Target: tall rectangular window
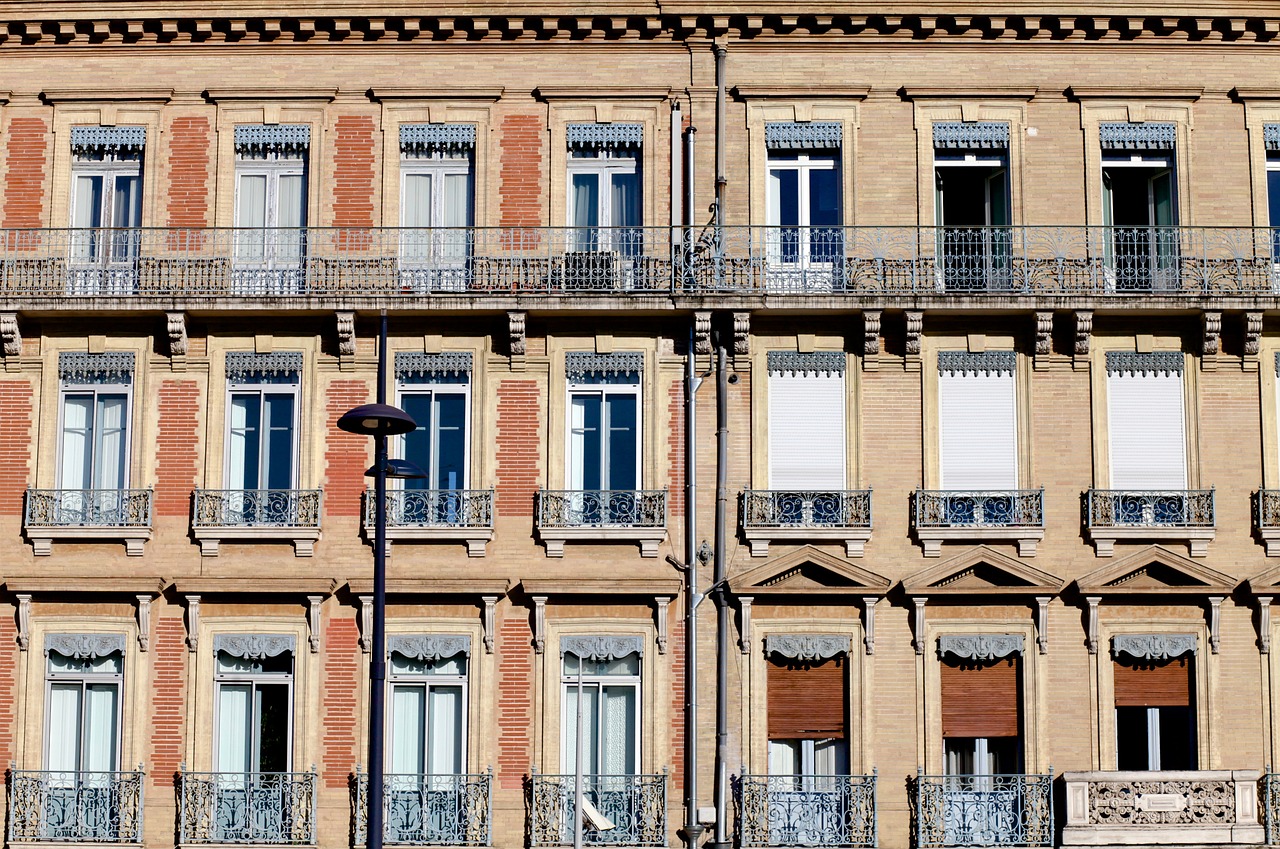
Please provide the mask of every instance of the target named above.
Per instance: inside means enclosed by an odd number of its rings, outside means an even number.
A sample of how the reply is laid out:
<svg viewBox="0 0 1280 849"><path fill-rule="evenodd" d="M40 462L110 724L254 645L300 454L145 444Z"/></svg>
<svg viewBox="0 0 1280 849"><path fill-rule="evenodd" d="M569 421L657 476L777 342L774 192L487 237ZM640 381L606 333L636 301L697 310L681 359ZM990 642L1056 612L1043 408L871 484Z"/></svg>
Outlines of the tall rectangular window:
<svg viewBox="0 0 1280 849"><path fill-rule="evenodd" d="M1182 352L1164 351L1147 354L1111 351L1106 354L1110 481L1112 490L1187 490L1188 478L1183 375L1184 359Z"/></svg>
<svg viewBox="0 0 1280 849"><path fill-rule="evenodd" d="M839 122L777 123L766 123L767 172L766 191L767 256L770 264L767 286L772 289L830 289L834 285L837 266L844 256L842 218L840 155L842 142L842 126Z"/></svg>
<svg viewBox="0 0 1280 849"><path fill-rule="evenodd" d="M804 658L792 657L774 637L768 642L767 693L768 764L770 776L809 777L847 775L849 766L846 724L848 707L846 674L848 638L831 638L834 645L843 642L843 650L828 657Z"/></svg>
<svg viewBox="0 0 1280 849"><path fill-rule="evenodd" d="M297 487L297 434L302 353L285 352L259 355L245 352L229 352L227 356L228 411L226 453L226 490L289 490Z"/></svg>
<svg viewBox="0 0 1280 849"><path fill-rule="evenodd" d="M583 773L592 776L624 776L637 774L640 748L640 680L641 638L595 638L615 641L633 650L602 653L595 651L590 638L565 637L562 641L562 770L568 774L574 774L579 733L578 693L582 694L581 727Z"/></svg>
<svg viewBox="0 0 1280 849"><path fill-rule="evenodd" d="M235 130L236 167L235 171L236 281L243 288L268 294L287 293L298 289L302 281L301 263L304 255L307 200L307 179L310 125L236 125Z"/></svg>
<svg viewBox="0 0 1280 849"><path fill-rule="evenodd" d="M405 489L459 490L468 488L469 432L469 415L472 354L464 352L448 352L440 354L397 352L395 359L399 405L408 412L417 424L416 430L402 437L402 457L428 473L425 479L404 480Z"/></svg>
<svg viewBox="0 0 1280 849"><path fill-rule="evenodd" d="M291 763L292 695L294 651L294 638L288 635L216 635L214 645L216 659L214 768L219 773L244 775L289 772Z"/></svg>
<svg viewBox="0 0 1280 849"><path fill-rule="evenodd" d="M1193 672L1195 635L1122 635L1113 639L1113 661L1117 758L1116 768L1120 770L1193 770L1197 768L1196 728ZM1144 650L1154 640L1179 640L1173 657L1153 656ZM1162 648L1156 655L1167 654Z"/></svg>
<svg viewBox="0 0 1280 849"><path fill-rule="evenodd" d="M942 263L942 284L947 291L985 291L1008 288L1010 283L1011 207L1009 171L1009 123L983 121L979 122L937 122L933 124L935 175L935 217L938 224L938 253Z"/></svg>
<svg viewBox="0 0 1280 849"><path fill-rule="evenodd" d="M942 729L946 774L954 776L982 776L1018 773L1021 769L1021 686L1020 669L1021 639L1015 636L1000 635L995 638L1005 655L985 659L972 655L970 638L941 638L940 651Z"/></svg>
<svg viewBox="0 0 1280 849"><path fill-rule="evenodd" d="M48 693L46 731L46 769L68 775L86 772L112 772L119 769L119 735L124 643L124 635L72 634L50 634L47 638L46 684Z"/></svg>
<svg viewBox="0 0 1280 849"><path fill-rule="evenodd" d="M620 124L569 124L566 130L568 157L566 172L568 224L571 228L569 247L570 252L610 251L634 257L642 252L642 189L640 161L643 143L643 125ZM566 274L575 269L567 265Z"/></svg>
<svg viewBox="0 0 1280 849"><path fill-rule="evenodd" d="M1116 123L1100 124L1103 181L1102 194L1109 282L1116 291L1178 288L1178 267L1179 243L1177 222L1175 145L1176 126L1168 123Z"/></svg>
<svg viewBox="0 0 1280 849"><path fill-rule="evenodd" d="M135 355L125 352L100 354L63 353L58 357L61 385L61 418L59 448L58 486L61 490L122 490L128 485L130 405Z"/></svg>
<svg viewBox="0 0 1280 849"><path fill-rule="evenodd" d="M390 773L401 775L450 776L465 772L466 711L469 641L466 637L398 636L390 637L391 734L387 768Z"/></svg>
<svg viewBox="0 0 1280 849"><path fill-rule="evenodd" d="M142 170L147 128L140 126L103 127L93 126L75 126L71 131L72 170L69 274L70 294L131 293L135 282L134 262L138 258L142 207Z"/></svg>
<svg viewBox="0 0 1280 849"><path fill-rule="evenodd" d="M1280 262L1280 124L1271 124L1264 127L1264 134L1266 153L1267 199L1268 209L1268 223L1271 229L1272 259L1276 262Z"/></svg>
<svg viewBox="0 0 1280 849"><path fill-rule="evenodd" d="M941 351L938 355L939 465L939 488L946 490L1013 490L1019 487L1017 453L1016 353L1012 351L991 351L980 353L961 351Z"/></svg>
<svg viewBox="0 0 1280 849"><path fill-rule="evenodd" d="M772 350L768 353L769 453L769 488L773 490L844 490L846 483L845 385L846 355L838 350L805 354Z"/></svg>
<svg viewBox="0 0 1280 849"><path fill-rule="evenodd" d="M472 235L468 229L473 225L474 163L476 128L473 124L400 124L401 178L401 224L400 243L401 271L416 289L458 291L465 288L465 263L470 253Z"/></svg>
<svg viewBox="0 0 1280 849"><path fill-rule="evenodd" d="M640 379L643 355L638 353L621 353L601 355L570 353L565 356L568 387L568 445L566 478L569 489L581 491L633 491L640 488L640 424L641 394Z"/></svg>

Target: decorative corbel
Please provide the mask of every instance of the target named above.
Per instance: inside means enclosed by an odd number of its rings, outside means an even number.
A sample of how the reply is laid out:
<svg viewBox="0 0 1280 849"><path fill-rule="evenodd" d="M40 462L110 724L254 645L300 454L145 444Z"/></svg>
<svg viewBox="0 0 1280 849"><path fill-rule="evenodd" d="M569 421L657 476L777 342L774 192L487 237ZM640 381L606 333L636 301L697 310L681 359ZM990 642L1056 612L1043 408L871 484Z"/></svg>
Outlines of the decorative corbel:
<svg viewBox="0 0 1280 849"><path fill-rule="evenodd" d="M1035 316L1036 329L1035 350L1035 356L1040 357L1051 355L1052 350L1052 334L1054 313L1050 311L1036 311Z"/></svg>
<svg viewBox="0 0 1280 849"><path fill-rule="evenodd" d="M735 312L732 314L733 320L733 354L735 358L750 356L750 332L751 316L750 312Z"/></svg>
<svg viewBox="0 0 1280 849"><path fill-rule="evenodd" d="M1271 607L1272 597L1265 596L1257 598L1259 610L1259 643L1260 653L1269 654L1271 642Z"/></svg>
<svg viewBox="0 0 1280 849"><path fill-rule="evenodd" d="M151 617L150 616L152 600L152 594L140 594L135 596L137 601L138 642L141 653L149 651Z"/></svg>
<svg viewBox="0 0 1280 849"><path fill-rule="evenodd" d="M336 311L336 323L338 346L338 352L340 356L352 356L356 353L355 330L355 311Z"/></svg>
<svg viewBox="0 0 1280 849"><path fill-rule="evenodd" d="M372 653L373 605L373 597L369 595L360 595L359 599L361 607L361 631L359 643L363 653Z"/></svg>
<svg viewBox="0 0 1280 849"><path fill-rule="evenodd" d="M1260 353L1260 344L1263 322L1263 313L1259 311L1251 311L1244 314L1245 323L1244 334L1244 355L1255 356Z"/></svg>
<svg viewBox="0 0 1280 849"><path fill-rule="evenodd" d="M1201 370L1215 370L1217 365L1217 356L1220 351L1222 313L1217 311L1207 312L1202 313Z"/></svg>
<svg viewBox="0 0 1280 849"><path fill-rule="evenodd" d="M536 654L541 654L545 651L546 633L546 608L547 596L532 596L534 604L534 630L533 641Z"/></svg>
<svg viewBox="0 0 1280 849"><path fill-rule="evenodd" d="M923 326L923 311L906 311L905 316L906 328L905 353L909 356L918 356L921 352L921 341Z"/></svg>
<svg viewBox="0 0 1280 849"><path fill-rule="evenodd" d="M1041 655L1047 655L1049 651L1048 620L1048 610L1051 596L1035 596L1037 607L1036 636L1038 650Z"/></svg>
<svg viewBox="0 0 1280 849"><path fill-rule="evenodd" d="M200 612L200 595L185 595L186 607L187 643L189 652L196 652L198 648Z"/></svg>
<svg viewBox="0 0 1280 849"><path fill-rule="evenodd" d="M863 624L865 653L870 656L875 654L875 609L879 600L879 596L864 596L862 599L864 618Z"/></svg>
<svg viewBox="0 0 1280 849"><path fill-rule="evenodd" d="M1087 596L1086 600L1088 607L1087 632L1087 645L1089 654L1094 655L1098 654L1099 632L1099 607L1101 600L1101 596Z"/></svg>
<svg viewBox="0 0 1280 849"><path fill-rule="evenodd" d="M494 652L494 640L496 605L499 597L494 595L482 597L483 604L482 619L483 634L482 639L486 655Z"/></svg>
<svg viewBox="0 0 1280 849"><path fill-rule="evenodd" d="M1219 653L1220 639L1220 625L1221 605L1224 600L1223 596L1213 596L1208 598L1210 606L1209 613L1209 641L1211 653L1215 655Z"/></svg>
<svg viewBox="0 0 1280 849"><path fill-rule="evenodd" d="M2 312L0 316L0 344L2 344L2 352L5 357L13 357L20 356L22 352L22 338L16 312Z"/></svg>
<svg viewBox="0 0 1280 849"><path fill-rule="evenodd" d="M169 353L170 357L176 357L185 356L188 352L188 339L186 317L185 312L179 311L167 311L166 316L166 325Z"/></svg>
<svg viewBox="0 0 1280 849"><path fill-rule="evenodd" d="M710 355L712 350L711 333L712 315L711 311L696 311L694 315L694 354L699 355Z"/></svg>
<svg viewBox="0 0 1280 849"><path fill-rule="evenodd" d="M324 597L319 595L310 595L306 597L309 603L308 616L309 641L311 653L319 653L321 637L321 606Z"/></svg>
<svg viewBox="0 0 1280 849"><path fill-rule="evenodd" d="M912 600L914 604L914 625L913 644L916 654L921 656L925 655L925 606L927 601L927 597L914 597Z"/></svg>
<svg viewBox="0 0 1280 849"><path fill-rule="evenodd" d="M526 351L526 313L522 311L508 311L507 315L508 321L509 349L511 365L512 370L518 371L523 370Z"/></svg>
<svg viewBox="0 0 1280 849"><path fill-rule="evenodd" d="M32 594L16 594L17 604L17 623L18 627L17 640L20 649L24 651L28 650L30 641L30 623Z"/></svg>
<svg viewBox="0 0 1280 849"><path fill-rule="evenodd" d="M659 654L666 654L668 645L668 609L671 597L655 597L656 607L656 643Z"/></svg>
<svg viewBox="0 0 1280 849"><path fill-rule="evenodd" d="M1090 348L1093 320L1093 312L1089 310L1078 310L1074 312L1075 326L1075 335L1073 353L1077 356L1087 356L1090 352Z"/></svg>
<svg viewBox="0 0 1280 849"><path fill-rule="evenodd" d="M750 654L751 648L751 616L754 597L750 596L736 596L740 606L739 639L739 648L742 655Z"/></svg>
<svg viewBox="0 0 1280 849"><path fill-rule="evenodd" d="M864 370L873 371L879 369L880 340L882 312L878 310L870 310L862 312L863 325L862 364Z"/></svg>

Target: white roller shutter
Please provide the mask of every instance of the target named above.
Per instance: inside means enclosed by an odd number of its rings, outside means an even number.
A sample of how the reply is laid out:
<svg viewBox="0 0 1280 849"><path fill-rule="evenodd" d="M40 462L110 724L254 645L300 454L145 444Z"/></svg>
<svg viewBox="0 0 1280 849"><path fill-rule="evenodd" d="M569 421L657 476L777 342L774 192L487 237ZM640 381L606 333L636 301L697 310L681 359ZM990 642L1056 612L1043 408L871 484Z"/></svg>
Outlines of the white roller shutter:
<svg viewBox="0 0 1280 849"><path fill-rule="evenodd" d="M777 490L843 490L845 486L845 393L843 372L776 372L771 369L769 375L769 488Z"/></svg>
<svg viewBox="0 0 1280 849"><path fill-rule="evenodd" d="M1187 472L1183 376L1181 372L1126 369L1114 369L1109 361L1107 383L1111 488L1123 490L1182 490L1187 488Z"/></svg>
<svg viewBox="0 0 1280 849"><path fill-rule="evenodd" d="M939 372L940 480L940 488L948 490L1010 490L1018 488L1017 443L1017 418L1015 376L1012 369L997 368L987 371L956 369ZM1012 352L996 352L1009 362L1013 362Z"/></svg>

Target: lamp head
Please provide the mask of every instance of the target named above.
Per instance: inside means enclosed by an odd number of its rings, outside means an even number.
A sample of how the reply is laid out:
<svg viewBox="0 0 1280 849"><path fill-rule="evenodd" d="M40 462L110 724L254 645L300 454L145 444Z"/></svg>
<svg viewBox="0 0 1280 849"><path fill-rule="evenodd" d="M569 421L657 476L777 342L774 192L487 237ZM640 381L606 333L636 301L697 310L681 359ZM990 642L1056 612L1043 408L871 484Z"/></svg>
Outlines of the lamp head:
<svg viewBox="0 0 1280 849"><path fill-rule="evenodd" d="M405 411L391 405L374 403L362 405L346 412L337 422L338 429L355 434L371 436L392 436L412 432L417 426L413 418Z"/></svg>
<svg viewBox="0 0 1280 849"><path fill-rule="evenodd" d="M404 459L387 458L386 463L386 477L396 479L426 479L429 474L413 463ZM365 477L375 477L377 473L377 464L365 470Z"/></svg>

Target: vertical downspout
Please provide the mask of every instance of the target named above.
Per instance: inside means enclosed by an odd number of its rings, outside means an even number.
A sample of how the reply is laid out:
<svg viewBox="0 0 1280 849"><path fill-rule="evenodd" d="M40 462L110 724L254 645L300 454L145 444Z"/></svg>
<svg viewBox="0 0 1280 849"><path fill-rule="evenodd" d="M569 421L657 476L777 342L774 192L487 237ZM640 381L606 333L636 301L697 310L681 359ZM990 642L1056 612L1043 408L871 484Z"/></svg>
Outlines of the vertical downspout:
<svg viewBox="0 0 1280 849"><path fill-rule="evenodd" d="M671 138L670 163L670 234L672 269L682 268L680 261L684 218L682 207L684 198L684 175L682 134L683 128L682 112L679 100L673 100L671 108L670 120ZM673 291L679 288L679 284L674 274L671 283Z"/></svg>
<svg viewBox="0 0 1280 849"><path fill-rule="evenodd" d="M717 334L716 342L717 402L717 455L713 593L717 611L717 670L714 796L716 819L713 846L722 849L728 846L727 819L729 787L727 768L728 708L727 692L730 613L726 584L726 530L728 437L727 406L728 376L726 360L727 355L722 332Z"/></svg>
<svg viewBox="0 0 1280 849"><path fill-rule="evenodd" d="M719 239L724 223L724 190L727 184L725 168L726 150L726 89L725 66L727 51L723 45L715 45L716 93L715 208L715 225Z"/></svg>
<svg viewBox="0 0 1280 849"><path fill-rule="evenodd" d="M689 328L685 380L685 488L685 646L684 669L685 702L684 709L684 753L685 819L683 836L689 849L694 849L704 830L698 819L698 774L697 623L698 586L696 476L696 390L699 382L696 372L694 327Z"/></svg>

